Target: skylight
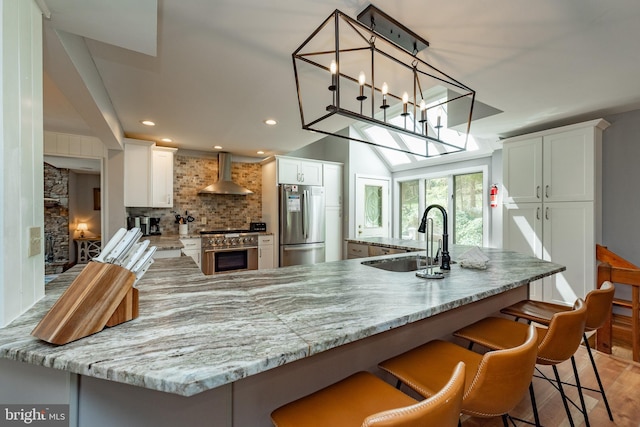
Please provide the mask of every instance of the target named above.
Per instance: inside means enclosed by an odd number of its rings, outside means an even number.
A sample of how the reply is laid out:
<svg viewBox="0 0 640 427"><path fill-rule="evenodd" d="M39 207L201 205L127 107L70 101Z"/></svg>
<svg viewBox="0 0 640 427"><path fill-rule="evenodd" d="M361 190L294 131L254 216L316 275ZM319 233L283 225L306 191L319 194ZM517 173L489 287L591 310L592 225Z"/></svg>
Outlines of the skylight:
<svg viewBox="0 0 640 427"><path fill-rule="evenodd" d="M383 127L366 123L353 126L364 139L378 145L389 147L390 149L373 146L374 150L391 166L407 165L426 161L425 157L394 150L400 149L417 153L423 153L430 157L459 152L461 148L469 152L479 151L480 147L477 140L472 136L448 127L448 117L446 107L446 97L441 93L436 97L431 99L427 105L427 121L429 128L429 135L438 135L450 145L442 144L399 132L392 132ZM413 120L415 116L411 113L405 117L395 116L388 121L395 126L414 130L418 132L424 132L422 123Z"/></svg>

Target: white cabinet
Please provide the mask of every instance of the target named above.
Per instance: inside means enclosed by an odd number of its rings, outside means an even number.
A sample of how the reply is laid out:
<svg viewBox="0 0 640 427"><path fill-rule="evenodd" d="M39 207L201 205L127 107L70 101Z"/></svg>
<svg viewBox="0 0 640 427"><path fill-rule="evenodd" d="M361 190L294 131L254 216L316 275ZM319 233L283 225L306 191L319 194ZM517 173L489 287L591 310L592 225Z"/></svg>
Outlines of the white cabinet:
<svg viewBox="0 0 640 427"><path fill-rule="evenodd" d="M274 256L273 258L274 249L273 247L274 239L272 235L260 235L258 238L258 269L269 269L274 268Z"/></svg>
<svg viewBox="0 0 640 427"><path fill-rule="evenodd" d="M124 200L126 207L173 207L173 158L176 148L157 147L154 142L127 139L125 143L124 176L125 189Z"/></svg>
<svg viewBox="0 0 640 427"><path fill-rule="evenodd" d="M323 185L323 163L321 162L295 158L277 157L278 165L278 183L282 184Z"/></svg>
<svg viewBox="0 0 640 427"><path fill-rule="evenodd" d="M504 166L505 196L505 203L569 201L594 200L596 184L595 156L596 152L594 133L593 128L582 128L553 134L524 139L513 142L505 141L503 156L505 160Z"/></svg>
<svg viewBox="0 0 640 427"><path fill-rule="evenodd" d="M595 245L601 241L600 172L602 131L609 125L604 119L505 140L503 152L504 188L505 192L503 210L503 247L566 266L566 271L531 284L530 298L557 303L573 304L576 298L585 296L596 284Z"/></svg>
<svg viewBox="0 0 640 427"><path fill-rule="evenodd" d="M325 261L335 261L343 259L343 229L342 200L343 167L341 164L327 163L323 163L323 180L325 191Z"/></svg>
<svg viewBox="0 0 640 427"><path fill-rule="evenodd" d="M153 147L151 153L152 158L151 167L151 179L152 207L173 207L173 159L175 149L170 149L159 147Z"/></svg>
<svg viewBox="0 0 640 427"><path fill-rule="evenodd" d="M125 154L124 161L124 204L128 207L146 207L150 206L150 189L151 173L150 150L154 143L143 141L126 140L124 147Z"/></svg>
<svg viewBox="0 0 640 427"><path fill-rule="evenodd" d="M190 256L196 263L201 268L201 238L187 238L185 239L179 239L183 245L182 253L186 256Z"/></svg>

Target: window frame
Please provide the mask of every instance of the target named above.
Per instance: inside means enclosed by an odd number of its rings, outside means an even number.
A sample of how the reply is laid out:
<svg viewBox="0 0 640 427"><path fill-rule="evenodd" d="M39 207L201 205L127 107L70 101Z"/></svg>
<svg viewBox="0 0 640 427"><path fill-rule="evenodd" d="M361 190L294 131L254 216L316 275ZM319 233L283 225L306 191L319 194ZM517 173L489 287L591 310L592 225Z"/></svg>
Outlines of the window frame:
<svg viewBox="0 0 640 427"><path fill-rule="evenodd" d="M489 189L489 169L488 165L478 165L476 166L453 168L446 171L432 172L422 172L397 178L393 178L393 186L394 192L392 208L392 235L397 238L402 238L400 227L400 200L401 196L400 191L400 185L402 182L418 180L419 190L419 208L420 216L426 207L425 202L425 180L439 178L447 177L448 189L448 203L445 209L450 217L447 231L451 239L453 238L453 227L454 221L450 213L455 212L454 207L454 196L453 192L454 184L454 176L475 173L483 173L483 189L485 194L483 194L483 219L482 246L486 247L489 246L490 214L490 210L488 193ZM419 233L418 240L425 240L424 234Z"/></svg>

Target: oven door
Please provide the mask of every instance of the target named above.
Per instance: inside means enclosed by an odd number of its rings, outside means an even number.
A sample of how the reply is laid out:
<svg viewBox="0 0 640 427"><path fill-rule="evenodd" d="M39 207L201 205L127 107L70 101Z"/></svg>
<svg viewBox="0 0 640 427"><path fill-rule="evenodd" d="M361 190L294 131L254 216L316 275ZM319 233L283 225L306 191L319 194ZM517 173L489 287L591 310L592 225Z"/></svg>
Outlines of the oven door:
<svg viewBox="0 0 640 427"><path fill-rule="evenodd" d="M249 270L257 270L258 258L258 252L257 248L233 248L229 249L202 249L202 272L206 275L211 275L220 273Z"/></svg>

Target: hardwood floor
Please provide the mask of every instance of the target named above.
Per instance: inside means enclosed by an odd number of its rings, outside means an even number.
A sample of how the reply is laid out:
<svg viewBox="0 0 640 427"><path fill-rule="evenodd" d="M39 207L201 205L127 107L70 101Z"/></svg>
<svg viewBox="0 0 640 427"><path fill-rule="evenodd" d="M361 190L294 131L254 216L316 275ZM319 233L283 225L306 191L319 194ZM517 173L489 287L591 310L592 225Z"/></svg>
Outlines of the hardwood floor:
<svg viewBox="0 0 640 427"><path fill-rule="evenodd" d="M613 413L614 421L609 420L601 395L595 392L585 391L585 402L588 410L590 425L594 427L616 426L621 427L640 427L640 364L594 351L594 356ZM534 386L541 424L546 427L564 427L569 425L559 392L544 379L534 378ZM582 345L576 354L576 359L580 380L583 386L597 389L597 384L586 349ZM529 421L534 421L528 394L509 415ZM502 427L502 419L484 419L464 417L462 427ZM568 382L575 382L570 361L558 365L561 379ZM576 427L585 426L584 416L576 409L572 407L573 419ZM565 386L565 390L568 396L579 405L578 393L575 387ZM552 367L542 367L542 373L553 378ZM526 423L516 421L516 426L526 426Z"/></svg>

